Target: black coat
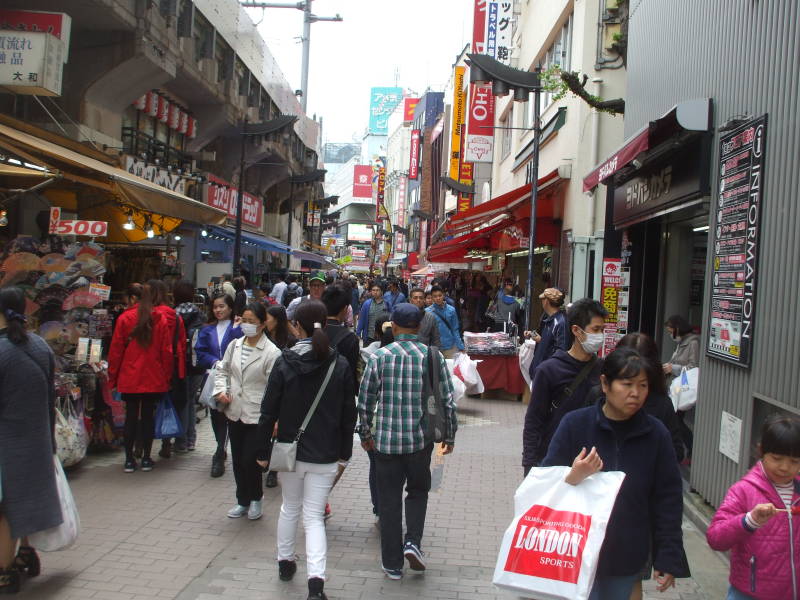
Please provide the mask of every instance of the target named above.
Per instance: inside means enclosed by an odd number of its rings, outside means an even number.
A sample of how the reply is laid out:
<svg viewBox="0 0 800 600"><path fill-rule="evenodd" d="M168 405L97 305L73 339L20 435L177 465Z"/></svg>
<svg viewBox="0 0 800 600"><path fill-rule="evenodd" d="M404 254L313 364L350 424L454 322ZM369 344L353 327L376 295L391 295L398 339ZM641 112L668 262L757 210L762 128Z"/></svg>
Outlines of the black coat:
<svg viewBox="0 0 800 600"><path fill-rule="evenodd" d="M262 403L259 424L259 438L263 444L258 456L259 460L267 460L271 452L271 440L274 424L278 422L277 440L281 442L293 441L325 377L331 361L335 361L335 368L316 410L298 444L297 460L310 463L327 464L350 459L353 445L353 435L356 419L355 389L352 373L348 361L334 350L325 361L317 361L307 343L300 342L292 349L284 349L272 368Z"/></svg>
<svg viewBox="0 0 800 600"><path fill-rule="evenodd" d="M610 517L599 559L597 574L604 576L626 576L638 573L644 564L652 547L654 569L680 577L690 577L682 539L683 492L682 481L669 433L660 421L640 410L631 419L631 430L620 440L601 409L605 399L601 398L595 406L574 411L564 417L551 441L542 466L570 466L582 448L596 447L605 471L622 471L626 474Z"/></svg>

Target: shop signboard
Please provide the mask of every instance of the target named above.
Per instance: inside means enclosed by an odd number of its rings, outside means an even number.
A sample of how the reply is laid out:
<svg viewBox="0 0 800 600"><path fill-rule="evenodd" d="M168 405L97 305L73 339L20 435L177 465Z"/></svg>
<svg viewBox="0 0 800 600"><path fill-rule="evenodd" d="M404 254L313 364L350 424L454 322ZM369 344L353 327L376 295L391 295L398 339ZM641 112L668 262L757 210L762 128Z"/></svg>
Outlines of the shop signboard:
<svg viewBox="0 0 800 600"><path fill-rule="evenodd" d="M419 174L419 155L421 132L418 128L411 131L410 148L410 159L408 173L409 179L416 180Z"/></svg>
<svg viewBox="0 0 800 600"><path fill-rule="evenodd" d="M451 138L449 168L449 177L457 181L459 178L459 168L461 160L461 142L462 130L465 120L465 104L466 100L465 95L464 84L465 66L456 66L454 74L454 82L453 99L451 119Z"/></svg>
<svg viewBox="0 0 800 600"><path fill-rule="evenodd" d="M388 135L388 121L389 117L403 100L403 89L398 87L372 87L370 95L370 111L368 133L375 135Z"/></svg>
<svg viewBox="0 0 800 600"><path fill-rule="evenodd" d="M680 151L664 159L637 170L634 178L614 186L614 225L618 227L632 224L677 207L689 201L702 197L708 193L708 178L706 164L707 150L703 140L698 140Z"/></svg>
<svg viewBox="0 0 800 600"><path fill-rule="evenodd" d="M386 176L386 169L383 167L379 167L377 177L376 213L376 221L380 221L389 217L384 203Z"/></svg>
<svg viewBox="0 0 800 600"><path fill-rule="evenodd" d="M398 183L398 191L396 203L396 211L395 224L401 227L405 227L406 195L406 187L407 189L406 177L400 176ZM405 243L405 237L402 233L395 231L394 240L395 238L395 252L399 253L403 252Z"/></svg>
<svg viewBox="0 0 800 600"><path fill-rule="evenodd" d="M65 52L65 45L63 41L48 33L32 32L0 31L0 87L5 87L15 94L61 96L63 67Z"/></svg>
<svg viewBox="0 0 800 600"><path fill-rule="evenodd" d="M353 190L352 194L353 198L365 198L372 199L373 192L372 187L372 165L355 165L354 170L354 175Z"/></svg>
<svg viewBox="0 0 800 600"><path fill-rule="evenodd" d="M759 246L761 225L760 220L763 191L763 173L765 166L767 118L765 114L721 136L718 167L719 184L713 199L714 233L709 332L707 351L708 355L745 367L750 367L752 356L752 345L755 328L755 309Z"/></svg>
<svg viewBox="0 0 800 600"><path fill-rule="evenodd" d="M464 161L461 164L459 171L459 182L470 185L473 183L473 163ZM467 194L459 193L457 204L457 213L461 213L469 210L472 206L472 194Z"/></svg>
<svg viewBox="0 0 800 600"><path fill-rule="evenodd" d="M511 61L511 45L513 26L513 2L509 0L492 0L490 4L497 5L496 8L490 6L490 15L495 15L495 50L494 57L500 62L504 64L509 65Z"/></svg>
<svg viewBox="0 0 800 600"><path fill-rule="evenodd" d="M493 158L494 127L495 100L490 82L481 85L471 84L469 91L469 100L466 135L464 146L464 159L471 162L486 162L491 163ZM474 0L472 53L486 54L486 16L488 4L486 0Z"/></svg>
<svg viewBox="0 0 800 600"><path fill-rule="evenodd" d="M70 235L94 237L106 237L108 230L108 223L104 221L70 220L60 220L61 210L58 206L50 208L49 233L55 235Z"/></svg>
<svg viewBox="0 0 800 600"><path fill-rule="evenodd" d="M124 159L125 170L131 174L151 182L162 187L181 194L185 194L186 180L184 177L158 166L150 164L139 158L125 154Z"/></svg>
<svg viewBox="0 0 800 600"><path fill-rule="evenodd" d="M18 32L41 32L53 35L64 43L64 64L68 59L68 53L70 45L71 23L71 17L64 12L52 12L6 9L1 9L0 14L0 30L14 30Z"/></svg>
<svg viewBox="0 0 800 600"><path fill-rule="evenodd" d="M368 258L367 257L367 252L365 249L357 248L352 248L350 253L353 258L364 259Z"/></svg>
<svg viewBox="0 0 800 600"><path fill-rule="evenodd" d="M212 175L207 175L208 182L205 187L206 204L227 212L229 220L236 220L238 195L239 191L224 180ZM243 195L242 218L243 224L256 229L262 229L263 204L261 199L246 193Z"/></svg>
<svg viewBox="0 0 800 600"><path fill-rule="evenodd" d="M416 108L420 101L420 98L404 98L404 123L409 124L414 121L414 116Z"/></svg>
<svg viewBox="0 0 800 600"><path fill-rule="evenodd" d="M613 351L627 326L627 312L623 315L620 301L621 291L624 281L622 270L622 261L618 258L604 258L601 280L601 302L608 313L604 330L604 341L600 356L606 356Z"/></svg>

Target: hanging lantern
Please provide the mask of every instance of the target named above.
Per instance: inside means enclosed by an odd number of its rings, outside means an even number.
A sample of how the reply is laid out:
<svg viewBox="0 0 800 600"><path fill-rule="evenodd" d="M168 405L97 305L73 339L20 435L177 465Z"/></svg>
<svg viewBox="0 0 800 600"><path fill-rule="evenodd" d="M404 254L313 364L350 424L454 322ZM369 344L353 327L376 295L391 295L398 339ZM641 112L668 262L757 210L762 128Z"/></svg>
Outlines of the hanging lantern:
<svg viewBox="0 0 800 600"><path fill-rule="evenodd" d="M158 103L157 118L161 123L167 123L169 118L169 111L170 103L165 97L158 95Z"/></svg>
<svg viewBox="0 0 800 600"><path fill-rule="evenodd" d="M134 101L133 105L137 110L144 111L147 105L147 94L143 94L143 95L139 97L136 101Z"/></svg>
<svg viewBox="0 0 800 600"><path fill-rule="evenodd" d="M155 117L158 113L159 95L153 91L146 92L146 100L145 109L144 109L148 116Z"/></svg>

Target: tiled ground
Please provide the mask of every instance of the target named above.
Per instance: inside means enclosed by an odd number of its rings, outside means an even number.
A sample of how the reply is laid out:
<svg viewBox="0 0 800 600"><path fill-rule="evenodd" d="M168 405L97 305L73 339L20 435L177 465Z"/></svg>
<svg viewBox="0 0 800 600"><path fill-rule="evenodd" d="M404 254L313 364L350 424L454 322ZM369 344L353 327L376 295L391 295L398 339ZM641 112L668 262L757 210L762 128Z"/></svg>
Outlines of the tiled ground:
<svg viewBox="0 0 800 600"><path fill-rule="evenodd" d="M275 534L281 488L266 490L264 517L256 522L227 519L225 513L234 501L231 469L220 480L208 476L213 443L207 421L198 425L201 438L195 452L160 461L151 473L123 474L121 453L89 457L69 475L81 514L83 529L79 542L69 550L43 555L43 575L27 584L20 598L41 600L58 599L140 600L153 599L203 600L264 598L271 599L305 598L305 572L300 541L301 564L295 581L288 584L279 581L275 561ZM332 600L348 598L481 599L511 597L492 588L491 581L499 541L512 516L512 497L520 478L521 425L525 407L516 402L470 399L462 402L456 452L446 458L441 488L431 495L424 541L429 567L424 576L408 576L400 582L387 581L380 571L379 541L369 506L366 456L357 446L351 466L331 497L334 515L327 525L329 547L327 592ZM648 591L645 597L669 600L715 600L724 596L726 574L724 564L708 550L699 532L688 521L685 526L686 548L698 578L680 581L677 588L664 594Z"/></svg>

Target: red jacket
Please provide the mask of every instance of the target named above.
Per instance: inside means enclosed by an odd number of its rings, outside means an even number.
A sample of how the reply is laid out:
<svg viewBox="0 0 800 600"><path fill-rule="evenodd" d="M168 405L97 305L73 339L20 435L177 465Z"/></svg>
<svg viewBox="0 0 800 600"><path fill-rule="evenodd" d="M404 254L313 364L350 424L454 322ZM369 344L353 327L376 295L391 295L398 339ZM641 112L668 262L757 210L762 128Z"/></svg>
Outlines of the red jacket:
<svg viewBox="0 0 800 600"><path fill-rule="evenodd" d="M744 516L758 504L770 502L781 509L784 505L776 489L767 477L760 461L739 481L730 488L724 501L715 514L706 534L710 547L719 551L730 551L730 582L733 587L757 600L799 600L796 586L800 587L797 571L800 567L800 516L780 512L755 531L748 529ZM795 478L795 489L792 505L800 504L800 478Z"/></svg>
<svg viewBox="0 0 800 600"><path fill-rule="evenodd" d="M144 347L130 337L138 318L138 307L128 309L117 319L108 357L110 385L121 393L164 393L170 389L175 367L179 378L185 378L186 335L182 319L177 318L175 311L167 306L161 305L153 308L153 335L148 347Z"/></svg>

